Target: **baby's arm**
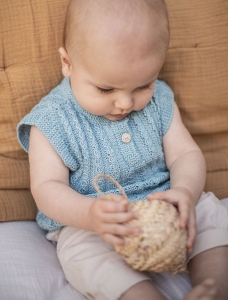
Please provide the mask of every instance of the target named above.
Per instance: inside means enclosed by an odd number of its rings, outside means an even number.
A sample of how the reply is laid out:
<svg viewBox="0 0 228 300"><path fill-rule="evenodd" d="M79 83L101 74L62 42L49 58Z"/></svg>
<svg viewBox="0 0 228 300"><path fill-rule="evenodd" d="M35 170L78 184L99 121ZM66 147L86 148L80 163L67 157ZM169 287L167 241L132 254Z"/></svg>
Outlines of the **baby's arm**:
<svg viewBox="0 0 228 300"><path fill-rule="evenodd" d="M62 160L58 154L38 128L33 126L30 133L29 154L31 191L36 202L38 209L50 218L65 225L84 229L90 231L95 231L104 239L109 243L122 245L125 242L121 236L129 234L135 234L140 231L136 228L121 224L135 217L132 212L127 212L128 201L119 195L110 195L111 200L98 199L87 197L78 193L69 187L69 170L64 164Z"/></svg>
<svg viewBox="0 0 228 300"><path fill-rule="evenodd" d="M195 205L199 198L203 190L205 182L206 172L205 161L202 152L194 141L182 122L179 111L175 103L173 119L169 129L163 138L163 144L166 162L167 166L170 171L170 190L153 194L148 196L150 200L158 198L177 205L180 213L180 225L183 227L187 226L188 230L188 238L187 245L190 252L194 242L196 233L195 216Z"/></svg>

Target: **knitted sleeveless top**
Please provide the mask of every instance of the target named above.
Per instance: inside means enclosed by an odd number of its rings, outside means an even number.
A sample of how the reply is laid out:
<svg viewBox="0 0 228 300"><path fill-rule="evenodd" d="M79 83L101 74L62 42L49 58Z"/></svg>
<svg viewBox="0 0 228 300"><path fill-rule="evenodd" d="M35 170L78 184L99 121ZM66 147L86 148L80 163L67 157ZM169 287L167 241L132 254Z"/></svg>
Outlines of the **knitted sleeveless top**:
<svg viewBox="0 0 228 300"><path fill-rule="evenodd" d="M89 197L97 197L97 193L92 185L92 181L95 175L102 173L110 175L118 181L124 189L130 201L134 202L145 198L150 193L167 190L170 186L169 172L165 163L162 140L171 123L173 114L174 104L173 94L169 87L162 81L156 81L154 93L152 98L145 108L138 112L131 112L124 120L111 121L101 116L95 116L84 110L77 102L71 89L69 78L65 79L35 106L30 113L22 119L17 128L18 139L25 151L29 152L29 138L31 125L37 126L46 137L69 169L69 181L70 187L80 193ZM41 228L52 231L64 226L48 218L42 213L38 211L37 218L38 224ZM103 193L119 193L116 187L110 182L104 179L99 179L99 185Z"/></svg>

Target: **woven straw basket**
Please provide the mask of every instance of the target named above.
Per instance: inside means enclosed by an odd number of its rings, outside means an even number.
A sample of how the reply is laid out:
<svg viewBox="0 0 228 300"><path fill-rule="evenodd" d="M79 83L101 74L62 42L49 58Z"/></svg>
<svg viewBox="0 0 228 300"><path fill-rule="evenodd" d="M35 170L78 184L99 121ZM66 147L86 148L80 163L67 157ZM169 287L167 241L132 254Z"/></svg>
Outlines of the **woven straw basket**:
<svg viewBox="0 0 228 300"><path fill-rule="evenodd" d="M171 272L174 274L185 271L186 253L186 242L187 236L186 229L180 228L179 223L179 216L177 210L173 205L161 200L155 200L151 201L145 200L140 200L136 202L129 204L128 209L130 211L137 211L139 216L136 220L135 218L126 224L138 227L142 230L138 236L125 236L126 246L115 246L115 250L124 257L127 263L134 269L142 271L165 272ZM101 192L96 181L100 178L106 178L116 185L124 197L127 198L127 197L123 189L117 181L108 175L100 174L94 177L94 187L102 198L109 198Z"/></svg>

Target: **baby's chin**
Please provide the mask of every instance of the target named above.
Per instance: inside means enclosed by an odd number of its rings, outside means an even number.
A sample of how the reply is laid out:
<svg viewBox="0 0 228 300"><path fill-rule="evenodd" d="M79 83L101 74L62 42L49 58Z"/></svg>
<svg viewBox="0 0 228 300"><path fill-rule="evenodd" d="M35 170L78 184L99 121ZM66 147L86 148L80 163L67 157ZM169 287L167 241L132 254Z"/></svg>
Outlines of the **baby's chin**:
<svg viewBox="0 0 228 300"><path fill-rule="evenodd" d="M114 114L116 115L112 114L106 115L104 117L109 120L112 121L116 121L124 119L129 113L125 114Z"/></svg>

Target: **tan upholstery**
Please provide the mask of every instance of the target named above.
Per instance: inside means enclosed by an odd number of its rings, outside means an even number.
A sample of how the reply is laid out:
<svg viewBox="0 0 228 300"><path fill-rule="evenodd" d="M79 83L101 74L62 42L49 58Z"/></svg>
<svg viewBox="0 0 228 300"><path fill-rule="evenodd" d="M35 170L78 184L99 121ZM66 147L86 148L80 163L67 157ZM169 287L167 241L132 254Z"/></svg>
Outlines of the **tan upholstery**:
<svg viewBox="0 0 228 300"><path fill-rule="evenodd" d="M13 220L30 220L35 218L36 208L29 191L29 172L27 156L18 144L16 136L16 126L20 119L47 93L62 79L58 49L61 45L63 24L67 4L69 0L31 0L0 0L0 36L1 40L0 53L0 221ZM175 0L167 0L170 18L171 40L166 62L160 74L160 78L164 79L174 90L176 99L181 111L184 122L203 151L207 162L207 181L205 191L212 190L219 197L228 197L228 191L228 93L228 0L222 0L193 0L189 1Z"/></svg>
<svg viewBox="0 0 228 300"><path fill-rule="evenodd" d="M0 221L10 220L15 219L15 220L34 219L36 211L34 202L29 191L29 168L26 153L21 149L16 137L16 126L19 120L46 94L56 85L60 82L62 77L58 49L61 45L62 37L62 31L66 9L69 0L55 0L51 1L43 0L15 0L0 0L0 36L1 40L0 55L0 190L5 191L0 194Z"/></svg>
<svg viewBox="0 0 228 300"><path fill-rule="evenodd" d="M205 191L212 190L219 198L228 197L228 82L227 84L228 73L228 1L224 0L219 0L215 1L211 0L193 0L189 1L175 0L167 0L170 18L171 36L170 46L166 62L160 75L173 89L177 103L179 107L185 124L204 153L207 165L207 178Z"/></svg>

